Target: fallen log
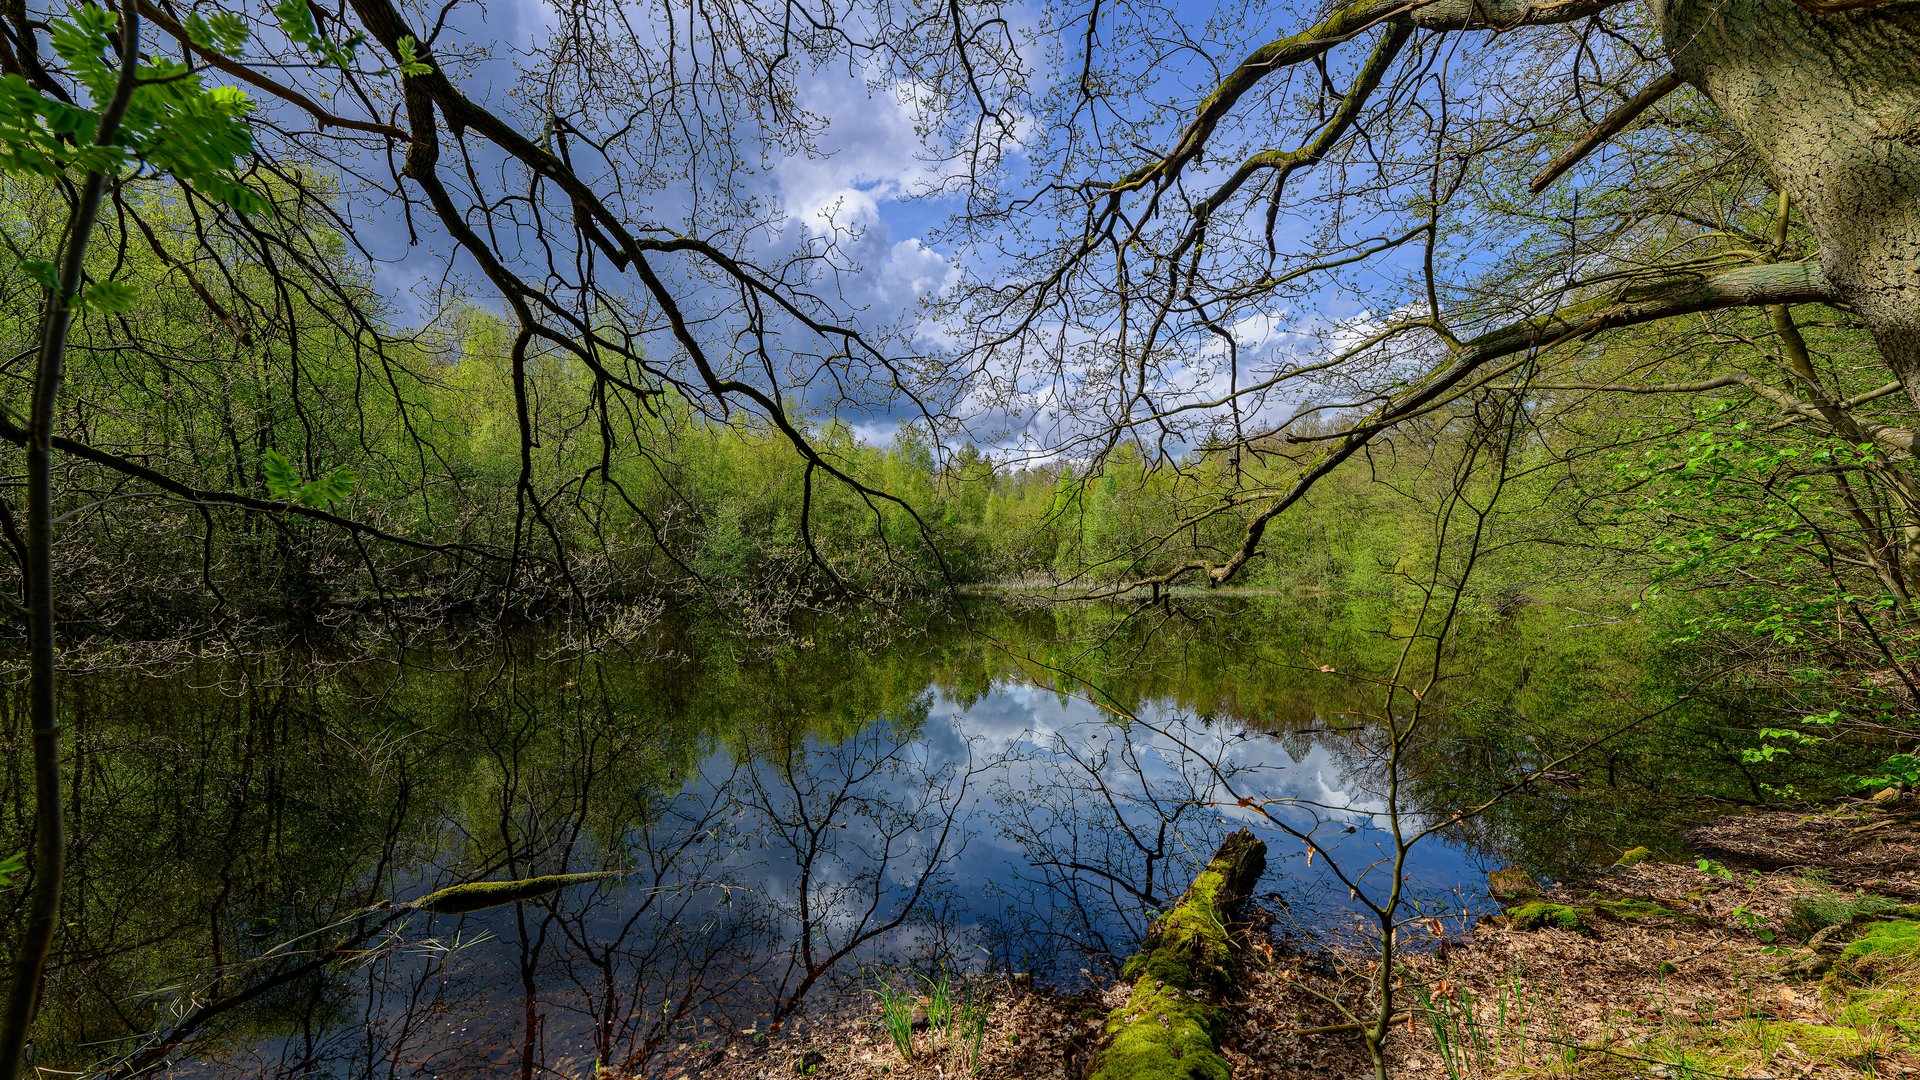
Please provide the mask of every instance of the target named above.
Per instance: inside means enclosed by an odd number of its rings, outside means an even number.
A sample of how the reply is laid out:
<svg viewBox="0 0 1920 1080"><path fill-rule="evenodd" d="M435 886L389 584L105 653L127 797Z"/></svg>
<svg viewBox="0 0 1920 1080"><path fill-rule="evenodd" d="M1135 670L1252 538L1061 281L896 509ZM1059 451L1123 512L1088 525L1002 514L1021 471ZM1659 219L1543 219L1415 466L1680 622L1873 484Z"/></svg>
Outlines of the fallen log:
<svg viewBox="0 0 1920 1080"><path fill-rule="evenodd" d="M1228 836L1179 901L1152 925L1139 951L1128 962L1122 974L1134 983L1127 1003L1110 1013L1088 1080L1231 1080L1230 1068L1216 1047L1225 1027L1225 1011L1216 1001L1231 980L1237 946L1229 923L1251 893L1265 869L1266 845L1244 829Z"/></svg>

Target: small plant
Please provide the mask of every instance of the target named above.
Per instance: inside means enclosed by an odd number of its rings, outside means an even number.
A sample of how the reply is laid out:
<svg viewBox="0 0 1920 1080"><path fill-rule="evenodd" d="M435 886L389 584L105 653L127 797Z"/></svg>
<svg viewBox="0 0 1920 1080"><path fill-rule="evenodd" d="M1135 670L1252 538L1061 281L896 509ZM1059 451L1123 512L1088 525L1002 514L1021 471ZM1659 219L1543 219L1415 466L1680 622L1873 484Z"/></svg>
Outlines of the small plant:
<svg viewBox="0 0 1920 1080"><path fill-rule="evenodd" d="M1920 755L1909 753L1892 754L1877 773L1867 776L1851 777L1851 781L1862 787L1878 787L1913 788L1920 787Z"/></svg>
<svg viewBox="0 0 1920 1080"><path fill-rule="evenodd" d="M1871 896L1850 896L1827 893L1796 899L1791 903L1785 929L1791 937L1804 941L1828 926L1845 926L1863 916L1870 915L1899 906L1896 901L1887 898Z"/></svg>
<svg viewBox="0 0 1920 1080"><path fill-rule="evenodd" d="M1497 1075L1510 1047L1515 1053L1514 1064L1519 1065L1526 1056L1523 991L1517 977L1510 997L1508 985L1497 983L1491 1003L1476 997L1468 987L1448 978L1432 986L1414 985L1415 1013L1424 1016L1451 1080Z"/></svg>
<svg viewBox="0 0 1920 1080"><path fill-rule="evenodd" d="M913 974L895 979L877 976L875 992L880 1008L880 1023L903 1061L912 1062L915 1055L914 1028L925 1025L932 1054L947 1058L948 1075L979 1072L992 1005L990 992L986 986L970 984L966 979L950 974L943 967L937 975Z"/></svg>
<svg viewBox="0 0 1920 1080"><path fill-rule="evenodd" d="M926 1000L926 1016L930 1030L944 1035L948 1033L952 1025L954 1011L956 983L948 975L943 967L937 978L921 977L927 988Z"/></svg>
<svg viewBox="0 0 1920 1080"><path fill-rule="evenodd" d="M1770 944L1775 941L1776 935L1769 925L1767 918L1742 906L1734 909L1731 916L1736 926L1752 934L1762 941Z"/></svg>
<svg viewBox="0 0 1920 1080"><path fill-rule="evenodd" d="M960 1046L968 1073L978 1073L991 1007L991 1002L988 992L983 986L960 996L956 1028Z"/></svg>
<svg viewBox="0 0 1920 1080"><path fill-rule="evenodd" d="M876 992L880 1004L882 1024L896 1050L904 1061L911 1061L913 1056L913 1022L916 999L910 988L896 987L884 979L879 982Z"/></svg>
<svg viewBox="0 0 1920 1080"><path fill-rule="evenodd" d="M351 468L341 467L310 480L303 478L291 460L277 451L269 448L262 453L262 477L268 491L276 500L324 510L352 493L358 481Z"/></svg>
<svg viewBox="0 0 1920 1080"><path fill-rule="evenodd" d="M1703 872L1715 875L1729 881L1733 880L1734 876L1733 872L1723 864L1718 861L1702 857L1696 860L1696 867Z"/></svg>
<svg viewBox="0 0 1920 1080"><path fill-rule="evenodd" d="M1415 996L1419 1013L1426 1019L1428 1028L1447 1071L1450 1080L1461 1080L1466 1054L1464 1048L1456 1048L1456 1027L1460 1021L1451 1011L1448 1002L1443 996L1437 1003L1425 985L1415 985ZM1466 1023L1471 1024L1471 1017L1466 1017Z"/></svg>

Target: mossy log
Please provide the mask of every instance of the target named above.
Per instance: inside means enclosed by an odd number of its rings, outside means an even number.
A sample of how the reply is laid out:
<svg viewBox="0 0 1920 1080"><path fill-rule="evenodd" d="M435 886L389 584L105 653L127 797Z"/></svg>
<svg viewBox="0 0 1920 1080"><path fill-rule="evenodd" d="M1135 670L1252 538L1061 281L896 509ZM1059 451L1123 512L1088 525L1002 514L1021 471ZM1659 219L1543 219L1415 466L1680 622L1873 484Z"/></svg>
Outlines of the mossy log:
<svg viewBox="0 0 1920 1080"><path fill-rule="evenodd" d="M1520 931L1555 928L1590 934L1594 933L1596 917L1601 916L1620 922L1639 922L1657 919L1697 922L1697 917L1677 912L1649 900L1628 898L1608 899L1590 897L1586 903L1569 905L1545 900L1536 900L1514 907L1509 913L1509 926Z"/></svg>
<svg viewBox="0 0 1920 1080"><path fill-rule="evenodd" d="M1177 904L1155 921L1139 951L1128 961L1123 974L1134 982L1128 1002L1108 1016L1102 1046L1089 1073L1090 1080L1230 1080L1230 1069L1216 1047L1224 1029L1225 1013L1215 1001L1232 977L1235 947L1229 922L1265 872L1266 846L1244 829L1229 835Z"/></svg>

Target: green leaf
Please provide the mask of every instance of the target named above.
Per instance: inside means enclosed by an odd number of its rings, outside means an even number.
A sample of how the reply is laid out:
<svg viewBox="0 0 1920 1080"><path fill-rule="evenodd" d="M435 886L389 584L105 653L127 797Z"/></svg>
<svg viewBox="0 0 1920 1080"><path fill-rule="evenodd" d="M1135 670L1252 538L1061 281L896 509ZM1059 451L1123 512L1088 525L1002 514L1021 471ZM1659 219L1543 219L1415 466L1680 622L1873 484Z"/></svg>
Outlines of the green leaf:
<svg viewBox="0 0 1920 1080"><path fill-rule="evenodd" d="M59 287L57 266L49 260L22 260L19 265L23 273L30 279L51 292Z"/></svg>
<svg viewBox="0 0 1920 1080"><path fill-rule="evenodd" d="M289 38L333 65L344 69L349 67L363 36L356 34L344 42L335 42L321 34L309 0L279 0L272 9L282 29Z"/></svg>
<svg viewBox="0 0 1920 1080"><path fill-rule="evenodd" d="M273 13L282 30L295 42L313 48L320 39L316 21L307 0L280 0L273 6Z"/></svg>
<svg viewBox="0 0 1920 1080"><path fill-rule="evenodd" d="M81 310L105 313L115 313L129 311L137 301L139 294L138 287L128 282L112 281L103 281L94 284L83 290L76 303Z"/></svg>
<svg viewBox="0 0 1920 1080"><path fill-rule="evenodd" d="M274 498L308 507L323 508L330 506L351 494L357 485L357 477L350 468L341 467L311 481L304 480L292 462L277 450L267 449L262 454L263 476L267 489Z"/></svg>
<svg viewBox="0 0 1920 1080"><path fill-rule="evenodd" d="M116 174L135 161L155 171L170 173L193 188L244 213L263 212L267 204L240 181L239 175L254 146L248 120L254 105L244 92L229 86L206 87L200 74L176 60L157 58L137 66L135 87L111 145L97 145L100 116L96 108L47 99L18 75L0 76L0 172L53 178L70 169L99 174ZM48 24L48 39L90 102L108 101L121 81L122 64L113 47L119 16L94 3L81 3ZM188 17L188 36L205 47L231 52L244 45L249 28L236 14ZM307 0L283 0L277 10L297 24L288 34L343 62L350 52L319 37Z"/></svg>
<svg viewBox="0 0 1920 1080"><path fill-rule="evenodd" d="M276 450L267 449L262 454L263 475L268 491L273 497L285 501L293 501L299 494L302 484L299 474L290 460Z"/></svg>
<svg viewBox="0 0 1920 1080"><path fill-rule="evenodd" d="M229 12L218 12L207 18L196 12L188 15L184 25L191 40L198 46L226 54L238 53L250 37L250 31L244 20Z"/></svg>
<svg viewBox="0 0 1920 1080"><path fill-rule="evenodd" d="M324 476L301 486L296 497L302 505L318 508L326 508L351 494L357 483L357 478L350 468L341 467Z"/></svg>
<svg viewBox="0 0 1920 1080"><path fill-rule="evenodd" d="M26 852L18 852L0 861L0 887L5 887L11 884L12 878L24 870L26 863Z"/></svg>
<svg viewBox="0 0 1920 1080"><path fill-rule="evenodd" d="M418 52L418 42L410 35L402 35L396 43L400 61L399 70L403 75L412 76L431 74L433 70L432 66L419 59Z"/></svg>

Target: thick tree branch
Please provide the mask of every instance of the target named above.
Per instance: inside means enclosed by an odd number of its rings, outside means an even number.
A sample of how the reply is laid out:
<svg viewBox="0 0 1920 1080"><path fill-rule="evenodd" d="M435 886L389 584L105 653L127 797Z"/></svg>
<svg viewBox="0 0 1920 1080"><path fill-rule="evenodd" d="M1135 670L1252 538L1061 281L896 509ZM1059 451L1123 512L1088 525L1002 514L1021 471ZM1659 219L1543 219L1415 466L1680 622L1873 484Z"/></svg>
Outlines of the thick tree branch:
<svg viewBox="0 0 1920 1080"><path fill-rule="evenodd" d="M491 560L502 560L504 556L475 545L425 541L396 534L364 522L302 504L264 499L237 493L196 488L132 460L69 438L54 436L51 443L56 450L107 468L150 485L185 502L205 506L226 506L255 512L293 515L329 525L354 534L426 552L443 553L460 553ZM23 446L27 438L26 430L4 418L0 418L0 439Z"/></svg>
<svg viewBox="0 0 1920 1080"><path fill-rule="evenodd" d="M1772 386L1755 376L1744 372L1730 372L1702 380L1676 383L1619 383L1585 382L1531 383L1525 389L1533 391L1568 391L1646 395L1693 394L1724 388L1741 387L1798 417L1824 423L1837 434L1854 442L1871 442L1904 455L1910 455L1914 449L1915 436L1912 430L1856 418L1835 419L1831 407L1803 399Z"/></svg>
<svg viewBox="0 0 1920 1080"><path fill-rule="evenodd" d="M1111 186L1110 195L1132 190L1156 180L1170 180L1198 154L1215 128L1250 90L1269 75L1311 60L1385 22L1394 21L1426 30L1504 30L1521 26L1569 22L1615 6L1623 0L1352 0L1339 5L1312 27L1256 49L1222 79L1214 91L1204 99L1172 151Z"/></svg>
<svg viewBox="0 0 1920 1080"><path fill-rule="evenodd" d="M402 141L406 141L407 133L392 125L341 116L331 112L299 90L267 77L253 67L231 60L217 51L194 42L187 30L148 0L142 0L138 5L140 13L159 28L175 38L198 59L211 67L291 104L310 114L321 127L335 127L360 131Z"/></svg>
<svg viewBox="0 0 1920 1080"><path fill-rule="evenodd" d="M1556 157L1529 182L1529 189L1537 195L1588 155L1622 131L1648 108L1684 84L1684 79L1670 70L1611 112L1583 137Z"/></svg>
<svg viewBox="0 0 1920 1080"><path fill-rule="evenodd" d="M1832 288L1816 263L1810 261L1742 267L1710 275L1691 274L1624 286L1600 297L1483 334L1456 347L1439 370L1347 431L1286 490L1278 495L1248 522L1239 545L1224 561L1188 560L1162 573L1123 584L1121 592L1170 584L1190 573L1201 573L1209 587L1224 583L1256 555L1267 524L1301 499L1323 478L1380 434L1409 417L1444 403L1481 384L1469 381L1492 361L1561 345L1602 331L1713 310L1781 304L1833 302Z"/></svg>

